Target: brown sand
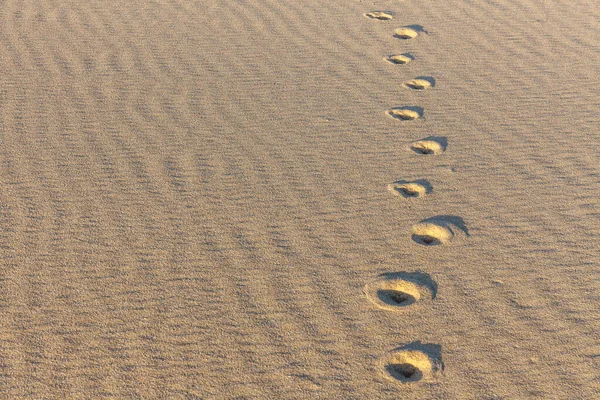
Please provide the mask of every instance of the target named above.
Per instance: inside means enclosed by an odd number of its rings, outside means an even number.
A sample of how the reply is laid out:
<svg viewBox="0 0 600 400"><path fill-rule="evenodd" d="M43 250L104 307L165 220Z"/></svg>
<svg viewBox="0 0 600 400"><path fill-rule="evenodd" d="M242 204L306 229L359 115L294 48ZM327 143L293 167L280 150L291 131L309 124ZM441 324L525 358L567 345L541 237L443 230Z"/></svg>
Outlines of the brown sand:
<svg viewBox="0 0 600 400"><path fill-rule="evenodd" d="M403 1L311 0L7 0L0 3L0 396L6 399L598 399L600 391L600 191L599 4L593 0L407 0ZM437 296L395 312L379 308L363 294L365 285L385 273L425 274L437 285ZM438 224L452 231L452 238L438 246L417 244L411 236L419 224ZM415 200L392 195L385 186L398 181L431 183L432 192ZM444 153L423 155L410 150L411 143L431 136L447 141ZM408 122L387 117L385 111L397 107L420 107L422 118ZM418 77L433 77L436 85L413 91L402 84ZM395 29L411 26L419 35L406 41L393 36ZM409 64L395 65L385 57L408 54ZM365 18L372 11L387 11L394 19Z"/></svg>

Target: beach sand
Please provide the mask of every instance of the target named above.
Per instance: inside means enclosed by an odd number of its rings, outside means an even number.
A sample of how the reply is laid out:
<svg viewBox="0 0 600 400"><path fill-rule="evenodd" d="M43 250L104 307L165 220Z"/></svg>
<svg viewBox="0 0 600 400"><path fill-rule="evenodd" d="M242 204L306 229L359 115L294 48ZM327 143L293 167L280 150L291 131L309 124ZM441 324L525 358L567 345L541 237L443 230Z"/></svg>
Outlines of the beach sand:
<svg viewBox="0 0 600 400"><path fill-rule="evenodd" d="M600 395L600 95L600 6L594 0L405 0L401 1L315 0L5 0L0 9L0 399L597 399Z"/></svg>

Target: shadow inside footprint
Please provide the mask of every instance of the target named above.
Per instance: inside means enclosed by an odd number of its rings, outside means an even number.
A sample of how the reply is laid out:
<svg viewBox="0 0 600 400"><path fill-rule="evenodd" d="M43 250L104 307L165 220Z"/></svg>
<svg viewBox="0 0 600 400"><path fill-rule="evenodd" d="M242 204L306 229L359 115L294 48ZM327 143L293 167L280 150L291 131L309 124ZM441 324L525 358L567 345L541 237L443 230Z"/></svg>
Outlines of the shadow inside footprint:
<svg viewBox="0 0 600 400"><path fill-rule="evenodd" d="M402 53L404 54L400 54L390 55L385 58L389 62L393 64L407 64L413 60L414 60L414 56L413 56L409 53Z"/></svg>
<svg viewBox="0 0 600 400"><path fill-rule="evenodd" d="M414 106L404 106L400 107L395 107L387 111L387 114L393 118L403 121L415 120L421 118L423 118L424 110L422 107Z"/></svg>
<svg viewBox="0 0 600 400"><path fill-rule="evenodd" d="M366 17L383 21L385 21L393 19L393 15L392 12L388 11L374 11L364 14L365 16Z"/></svg>
<svg viewBox="0 0 600 400"><path fill-rule="evenodd" d="M426 246L434 246L443 245L449 242L454 238L456 229L460 230L468 237L470 236L466 225L461 217L448 215L441 215L425 219L413 226L412 240L417 243Z"/></svg>
<svg viewBox="0 0 600 400"><path fill-rule="evenodd" d="M390 352L382 358L382 362L389 379L401 383L406 383L417 382L423 379L431 377L444 369L440 345L432 344L426 344L416 341L395 349Z"/></svg>
<svg viewBox="0 0 600 400"><path fill-rule="evenodd" d="M376 280L370 282L365 285L365 293L367 298L376 306L381 309L389 311L400 311L418 302L425 301L435 298L437 293L437 285L428 274L420 272L397 272L379 275Z"/></svg>
<svg viewBox="0 0 600 400"><path fill-rule="evenodd" d="M388 185L388 189L392 194L406 198L416 198L423 197L431 193L433 189L431 184L427 180L423 179L412 181L399 180Z"/></svg>
<svg viewBox="0 0 600 400"><path fill-rule="evenodd" d="M378 290L377 294L379 299L383 302L391 305L398 306L407 306L412 304L416 302L416 298L409 294L401 291L391 290Z"/></svg>
<svg viewBox="0 0 600 400"><path fill-rule="evenodd" d="M394 378L401 381L406 382L412 382L421 380L423 377L423 373L414 365L410 363L403 363L401 364L390 364L386 366L388 373Z"/></svg>
<svg viewBox="0 0 600 400"><path fill-rule="evenodd" d="M407 25L409 26L404 26L395 30L394 33L394 37L399 39L406 40L413 39L417 37L421 33L428 34L428 32L424 30L423 26L419 25Z"/></svg>
<svg viewBox="0 0 600 400"><path fill-rule="evenodd" d="M414 234L413 236L413 240L419 243L429 246L441 245L442 241L438 238L436 236L424 234Z"/></svg>
<svg viewBox="0 0 600 400"><path fill-rule="evenodd" d="M420 76L404 83L405 87L416 90L423 90L435 87L436 82L435 78L428 76Z"/></svg>
<svg viewBox="0 0 600 400"><path fill-rule="evenodd" d="M418 154L429 155L435 155L443 153L447 149L448 141L446 137L436 136L431 136L414 142L410 146L411 150Z"/></svg>

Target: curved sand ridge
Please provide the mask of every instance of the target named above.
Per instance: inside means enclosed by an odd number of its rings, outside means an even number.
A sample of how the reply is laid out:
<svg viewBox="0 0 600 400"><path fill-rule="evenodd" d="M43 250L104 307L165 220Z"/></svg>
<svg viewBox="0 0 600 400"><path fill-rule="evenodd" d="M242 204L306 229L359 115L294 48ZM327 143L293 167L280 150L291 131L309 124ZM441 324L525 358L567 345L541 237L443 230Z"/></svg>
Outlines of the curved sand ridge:
<svg viewBox="0 0 600 400"><path fill-rule="evenodd" d="M1 3L0 26L2 41L0 208L3 355L1 398L209 398L284 399L299 398L416 399L489 398L596 399L600 390L600 350L596 333L600 331L598 263L600 222L597 206L600 144L594 138L598 123L598 20L590 1L572 2L528 0L401 2L232 0L184 1L13 0ZM406 340L420 339L445 346L452 372L442 383L435 375L402 385L377 364L379 356ZM435 274L442 294L435 302L424 296L399 312L379 310L362 291L380 272L419 269ZM462 213L477 227L478 241L464 247L460 230L450 225L455 237L445 246L425 247L410 241L411 226L432 212ZM430 178L436 191L424 198L393 197L384 186L397 178ZM445 153L421 155L408 148L412 141L431 135L447 136L451 142ZM428 120L388 121L387 108L415 103L426 108ZM432 33L407 40L392 37L394 29L414 22L431 23ZM439 79L439 87L416 92L399 86L405 81L429 73ZM369 20L362 14L379 8L394 11L393 21ZM407 65L390 64L383 57L411 51L415 58Z"/></svg>

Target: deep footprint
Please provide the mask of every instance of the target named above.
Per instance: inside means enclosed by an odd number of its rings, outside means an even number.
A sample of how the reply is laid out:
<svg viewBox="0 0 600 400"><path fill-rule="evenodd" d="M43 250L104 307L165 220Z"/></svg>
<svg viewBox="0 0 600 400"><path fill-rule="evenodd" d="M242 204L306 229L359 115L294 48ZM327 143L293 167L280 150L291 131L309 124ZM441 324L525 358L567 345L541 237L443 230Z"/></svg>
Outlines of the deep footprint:
<svg viewBox="0 0 600 400"><path fill-rule="evenodd" d="M375 11L364 14L368 18L380 20L384 21L393 19L393 15L391 13L383 11Z"/></svg>
<svg viewBox="0 0 600 400"><path fill-rule="evenodd" d="M384 310L393 311L400 311L416 303L435 298L437 290L437 286L433 280L426 274L418 272L413 273L399 272L380 275L377 279L365 285L365 294L370 301L377 307Z"/></svg>
<svg viewBox="0 0 600 400"><path fill-rule="evenodd" d="M441 346L435 345L422 344L418 341L399 348L392 351L382 357L379 362L386 378L391 381L398 383L406 384L434 378L439 372L443 371L443 365L441 359Z"/></svg>

